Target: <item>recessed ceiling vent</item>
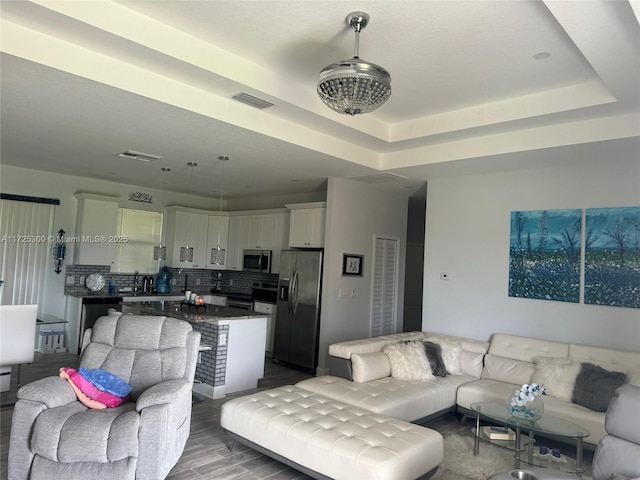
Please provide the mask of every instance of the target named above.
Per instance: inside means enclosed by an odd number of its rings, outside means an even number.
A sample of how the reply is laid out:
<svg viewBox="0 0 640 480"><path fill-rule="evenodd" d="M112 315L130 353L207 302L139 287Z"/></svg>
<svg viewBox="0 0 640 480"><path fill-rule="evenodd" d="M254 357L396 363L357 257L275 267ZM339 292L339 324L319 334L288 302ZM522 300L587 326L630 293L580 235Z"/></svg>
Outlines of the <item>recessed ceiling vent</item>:
<svg viewBox="0 0 640 480"><path fill-rule="evenodd" d="M115 156L147 162L155 161L164 158L164 157L131 150L127 150L127 151L116 154Z"/></svg>
<svg viewBox="0 0 640 480"><path fill-rule="evenodd" d="M235 100L253 107L260 109L264 109L273 106L274 104L245 92L241 92L231 97Z"/></svg>
<svg viewBox="0 0 640 480"><path fill-rule="evenodd" d="M379 173L360 176L350 178L354 180L369 184L375 184L392 182L397 181L403 181L408 180L408 178L400 175L388 172L383 172Z"/></svg>

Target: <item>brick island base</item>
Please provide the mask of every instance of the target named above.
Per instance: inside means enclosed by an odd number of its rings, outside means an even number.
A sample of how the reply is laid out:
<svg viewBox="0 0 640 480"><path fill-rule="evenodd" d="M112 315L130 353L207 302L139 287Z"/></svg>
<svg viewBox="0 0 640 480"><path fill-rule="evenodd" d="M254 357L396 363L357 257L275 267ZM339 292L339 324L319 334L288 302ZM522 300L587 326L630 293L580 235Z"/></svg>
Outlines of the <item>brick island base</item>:
<svg viewBox="0 0 640 480"><path fill-rule="evenodd" d="M330 399L294 386L285 386L234 399L223 404L221 412L221 425L230 437L303 472L316 479L366 479L387 480L427 478L434 474L443 458L443 438L438 432Z"/></svg>

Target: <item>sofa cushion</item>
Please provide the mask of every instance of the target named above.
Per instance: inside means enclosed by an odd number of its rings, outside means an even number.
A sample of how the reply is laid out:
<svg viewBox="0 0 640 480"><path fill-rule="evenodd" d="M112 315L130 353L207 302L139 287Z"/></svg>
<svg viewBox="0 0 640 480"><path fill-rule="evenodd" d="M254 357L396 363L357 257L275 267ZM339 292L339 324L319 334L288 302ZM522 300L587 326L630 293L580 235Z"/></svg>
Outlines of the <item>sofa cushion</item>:
<svg viewBox="0 0 640 480"><path fill-rule="evenodd" d="M422 343L413 341L413 342L389 345L382 350L389 360L391 371L391 376L396 379L403 380L431 380L435 378L433 374Z"/></svg>
<svg viewBox="0 0 640 480"><path fill-rule="evenodd" d="M569 349L569 357L579 362L584 362L591 363L612 371L617 371L626 373L629 377L629 383L640 387L640 353L624 351L574 344L570 344Z"/></svg>
<svg viewBox="0 0 640 480"><path fill-rule="evenodd" d="M381 378L390 376L391 372L391 367L387 356L381 352L371 352L373 353L352 354L351 359L353 381L359 383L367 382Z"/></svg>
<svg viewBox="0 0 640 480"><path fill-rule="evenodd" d="M438 377L431 381L411 381L399 380L387 377L365 383L356 383L342 378L326 375L304 380L296 384L297 387L377 413L412 422L433 414L455 407L456 403L456 392L459 386L474 380L474 377L466 375L452 375L445 377Z"/></svg>
<svg viewBox="0 0 640 480"><path fill-rule="evenodd" d="M424 340L440 345L441 349L442 359L449 374L454 375L462 374L461 361L461 356L462 348L460 342L444 338L440 336L427 336Z"/></svg>
<svg viewBox="0 0 640 480"><path fill-rule="evenodd" d="M503 334L493 334L488 353L494 355L533 363L535 358L540 356L553 357L569 357L569 344L518 336Z"/></svg>
<svg viewBox="0 0 640 480"><path fill-rule="evenodd" d="M582 363L582 367L576 379L573 393L572 402L598 412L606 412L609 402L613 396L617 388L628 381L627 375L622 372L617 372L609 371L599 366L589 363Z"/></svg>
<svg viewBox="0 0 640 480"><path fill-rule="evenodd" d="M403 341L422 340L425 335L421 332L404 332L402 333L347 341L331 344L329 347L329 355L335 357L341 358L349 360L354 353L368 353L381 351L387 345L398 343Z"/></svg>
<svg viewBox="0 0 640 480"><path fill-rule="evenodd" d="M570 402L572 398L576 379L580 371L581 367L580 363L567 358L553 357L537 357L534 371L531 377L531 382L545 387L547 395L555 397L562 400Z"/></svg>
<svg viewBox="0 0 640 480"><path fill-rule="evenodd" d="M510 358L501 357L496 355L486 354L484 361L484 368L482 374L482 378L492 379L518 385L520 386L526 383L529 383L535 367L535 364Z"/></svg>

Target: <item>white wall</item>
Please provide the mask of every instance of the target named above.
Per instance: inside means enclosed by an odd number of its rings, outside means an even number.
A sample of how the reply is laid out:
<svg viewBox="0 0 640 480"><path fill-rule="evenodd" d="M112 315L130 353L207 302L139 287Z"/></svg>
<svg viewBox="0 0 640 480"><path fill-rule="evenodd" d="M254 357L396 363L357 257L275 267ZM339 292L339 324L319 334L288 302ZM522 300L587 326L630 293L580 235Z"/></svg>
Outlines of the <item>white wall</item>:
<svg viewBox="0 0 640 480"><path fill-rule="evenodd" d="M54 220L54 233L63 228L67 236L75 236L76 228L77 199L73 195L77 192L86 192L116 196L120 197L120 207L144 210L162 211L165 205L188 205L191 199L191 207L215 210L219 209L218 200L174 193L105 181L38 171L11 166L2 164L0 168L0 188L2 193L60 199L60 205L55 207ZM65 317L65 304L64 287L65 269L59 275L55 273L52 259L51 266L46 271L43 302L39 312L61 317ZM153 204L129 201L129 191L139 191L151 194L153 198ZM73 262L73 244L68 244L65 264Z"/></svg>
<svg viewBox="0 0 640 480"><path fill-rule="evenodd" d="M470 176L428 181L427 197L423 321L423 330L454 334L487 341L492 333L499 332L640 352L640 310L508 297L507 293L509 260L510 213L516 210L528 210L640 206L640 162L636 145L627 155L619 155L615 158L582 158L571 166ZM449 272L451 280L444 281L439 278L441 272Z"/></svg>
<svg viewBox="0 0 640 480"><path fill-rule="evenodd" d="M402 327L407 210L408 206L406 197L383 192L378 188L348 179L330 178L328 183L323 286L322 298L319 369L327 368L328 346L333 343L370 336L370 322L373 250L375 234L397 237L400 241L399 263L398 321L400 332ZM364 254L363 277L342 276L342 253ZM338 290L342 288L353 288L355 292L353 298L338 298Z"/></svg>

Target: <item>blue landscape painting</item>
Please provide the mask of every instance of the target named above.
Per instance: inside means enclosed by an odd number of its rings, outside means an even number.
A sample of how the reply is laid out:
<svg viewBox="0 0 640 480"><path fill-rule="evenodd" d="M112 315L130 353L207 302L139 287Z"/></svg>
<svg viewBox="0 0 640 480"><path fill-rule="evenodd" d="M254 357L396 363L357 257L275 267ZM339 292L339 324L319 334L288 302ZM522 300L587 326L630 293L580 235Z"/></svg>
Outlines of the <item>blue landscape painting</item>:
<svg viewBox="0 0 640 480"><path fill-rule="evenodd" d="M599 208L586 210L585 237L585 303L632 308L640 308L640 207L622 207L618 208Z"/></svg>
<svg viewBox="0 0 640 480"><path fill-rule="evenodd" d="M519 211L511 212L509 284L508 296L578 303L580 299L580 277L582 218L582 209L566 209L562 210Z"/></svg>

